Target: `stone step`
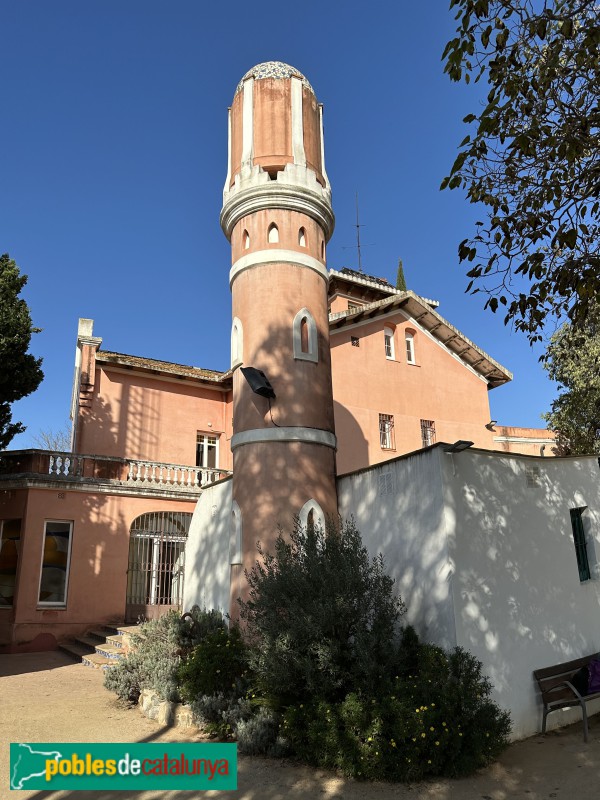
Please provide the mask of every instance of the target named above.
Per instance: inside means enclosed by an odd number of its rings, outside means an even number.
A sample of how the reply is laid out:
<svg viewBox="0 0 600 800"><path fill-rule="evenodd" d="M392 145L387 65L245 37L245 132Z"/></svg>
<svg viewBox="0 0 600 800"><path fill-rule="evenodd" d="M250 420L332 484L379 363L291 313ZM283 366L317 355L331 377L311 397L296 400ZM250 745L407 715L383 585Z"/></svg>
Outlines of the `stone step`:
<svg viewBox="0 0 600 800"><path fill-rule="evenodd" d="M141 634L141 626L136 624L137 625L120 625L116 626L117 635L122 635Z"/></svg>
<svg viewBox="0 0 600 800"><path fill-rule="evenodd" d="M83 656L94 652L94 645L97 643L90 645L74 640L72 641L64 642L59 644L59 649L67 654L76 660L80 660Z"/></svg>
<svg viewBox="0 0 600 800"><path fill-rule="evenodd" d="M96 654L106 658L111 659L115 661L125 657L123 651L120 647L106 643L104 644L96 644L95 649Z"/></svg>
<svg viewBox="0 0 600 800"><path fill-rule="evenodd" d="M97 653L83 655L81 659L84 665L96 669L107 669L115 665L119 661L116 659L108 658Z"/></svg>
<svg viewBox="0 0 600 800"><path fill-rule="evenodd" d="M121 651L123 648L123 637L115 634L116 635L110 635L105 638L106 644L119 648Z"/></svg>
<svg viewBox="0 0 600 800"><path fill-rule="evenodd" d="M104 641L108 637L117 635L117 628L112 626L99 626L99 627L89 630L86 635L93 637L98 640Z"/></svg>

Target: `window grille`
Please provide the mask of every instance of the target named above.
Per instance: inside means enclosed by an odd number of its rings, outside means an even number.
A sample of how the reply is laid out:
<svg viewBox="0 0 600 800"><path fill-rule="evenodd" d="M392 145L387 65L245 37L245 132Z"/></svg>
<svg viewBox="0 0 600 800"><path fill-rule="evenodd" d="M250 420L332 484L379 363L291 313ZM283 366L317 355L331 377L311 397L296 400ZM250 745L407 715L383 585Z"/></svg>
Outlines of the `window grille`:
<svg viewBox="0 0 600 800"><path fill-rule="evenodd" d="M541 484L540 470L538 466L526 467L526 484L527 488L539 488Z"/></svg>
<svg viewBox="0 0 600 800"><path fill-rule="evenodd" d="M436 440L435 421L431 420L425 420L421 419L420 423L421 429L422 446L426 447L430 446L434 444Z"/></svg>
<svg viewBox="0 0 600 800"><path fill-rule="evenodd" d="M583 526L582 515L586 507L570 509L571 522L580 582L589 580L591 577L585 534Z"/></svg>
<svg viewBox="0 0 600 800"><path fill-rule="evenodd" d="M360 341L358 337L351 337L351 345L354 347L359 347L360 345Z"/></svg>
<svg viewBox="0 0 600 800"><path fill-rule="evenodd" d="M387 472L379 474L378 479L378 491L380 495L388 495L393 494L394 490L393 472Z"/></svg>
<svg viewBox="0 0 600 800"><path fill-rule="evenodd" d="M395 448L394 420L393 415L379 414L380 445L382 449L388 449L393 450Z"/></svg>

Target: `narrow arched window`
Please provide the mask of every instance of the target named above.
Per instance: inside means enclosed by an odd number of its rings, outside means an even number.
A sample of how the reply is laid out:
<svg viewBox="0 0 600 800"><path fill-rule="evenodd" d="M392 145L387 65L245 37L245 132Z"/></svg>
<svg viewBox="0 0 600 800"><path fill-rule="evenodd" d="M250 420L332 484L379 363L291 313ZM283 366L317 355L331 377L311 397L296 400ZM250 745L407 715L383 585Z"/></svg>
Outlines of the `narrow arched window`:
<svg viewBox="0 0 600 800"><path fill-rule="evenodd" d="M310 529L314 530L317 526L325 530L325 516L319 504L313 499L309 499L303 506L299 513L298 518L299 524L304 528Z"/></svg>
<svg viewBox="0 0 600 800"><path fill-rule="evenodd" d="M414 340L414 336L412 332L407 331L405 334L406 352L407 364L416 364L415 351Z"/></svg>
<svg viewBox="0 0 600 800"><path fill-rule="evenodd" d="M268 229L268 243L272 244L279 242L279 233L277 225L272 222Z"/></svg>
<svg viewBox="0 0 600 800"><path fill-rule="evenodd" d="M321 259L324 260L325 258L325 243L323 239L321 242Z"/></svg>
<svg viewBox="0 0 600 800"><path fill-rule="evenodd" d="M318 362L318 343L316 323L307 308L303 308L296 314L293 324L293 353L295 359Z"/></svg>
<svg viewBox="0 0 600 800"><path fill-rule="evenodd" d="M387 359L391 360L395 360L394 335L394 331L388 327L384 327L384 337L385 355Z"/></svg>
<svg viewBox="0 0 600 800"><path fill-rule="evenodd" d="M301 349L302 353L308 353L309 349L309 333L308 326L306 318L302 318L300 326Z"/></svg>
<svg viewBox="0 0 600 800"><path fill-rule="evenodd" d="M235 499L232 504L229 553L230 563L232 565L242 564L242 521L240 509Z"/></svg>
<svg viewBox="0 0 600 800"><path fill-rule="evenodd" d="M302 227L299 229L298 238L298 242L299 246L304 247L306 247L306 234L305 229L306 228Z"/></svg>
<svg viewBox="0 0 600 800"><path fill-rule="evenodd" d="M243 230L243 245L244 249L249 249L250 245L250 238L249 234L247 230Z"/></svg>
<svg viewBox="0 0 600 800"><path fill-rule="evenodd" d="M237 317L232 321L231 338L231 368L243 362L243 330L241 321Z"/></svg>

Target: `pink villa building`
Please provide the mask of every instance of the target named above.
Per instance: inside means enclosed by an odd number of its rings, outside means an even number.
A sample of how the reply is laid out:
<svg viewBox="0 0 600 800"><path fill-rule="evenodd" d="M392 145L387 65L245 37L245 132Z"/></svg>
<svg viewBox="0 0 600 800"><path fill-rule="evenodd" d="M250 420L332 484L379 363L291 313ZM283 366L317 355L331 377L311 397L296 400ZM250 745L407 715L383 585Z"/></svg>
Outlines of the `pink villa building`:
<svg viewBox="0 0 600 800"><path fill-rule="evenodd" d="M491 420L488 391L511 380L512 375L438 313L438 302L393 288L387 281L348 269L327 270L326 247L334 226L330 187L324 163L322 108L306 78L288 65L270 61L253 69L240 82L230 110L228 168L220 224L231 243L232 349L230 369L218 372L104 350L88 319L79 320L72 406L72 452L66 453L32 450L3 452L0 461L0 650L45 649L101 623L132 621L181 607L187 536L195 507L205 488L232 475L232 520L231 599L243 592L243 569L253 563L255 541L295 514L336 514L338 476L444 441L467 440L480 449L551 456L552 434L544 430L502 427ZM240 367L260 370L251 375Z"/></svg>

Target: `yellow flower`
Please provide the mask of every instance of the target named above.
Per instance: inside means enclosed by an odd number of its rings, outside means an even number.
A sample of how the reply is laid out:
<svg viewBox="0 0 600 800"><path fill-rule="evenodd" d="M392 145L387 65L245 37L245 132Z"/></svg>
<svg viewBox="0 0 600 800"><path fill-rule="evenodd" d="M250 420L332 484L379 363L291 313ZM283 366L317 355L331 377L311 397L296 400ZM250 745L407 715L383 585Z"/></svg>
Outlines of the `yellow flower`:
<svg viewBox="0 0 600 800"><path fill-rule="evenodd" d="M429 761L426 763L431 764L432 763L431 760L427 760Z"/></svg>
<svg viewBox="0 0 600 800"><path fill-rule="evenodd" d="M442 722L442 726L445 727L446 727L446 723L444 722Z"/></svg>
<svg viewBox="0 0 600 800"><path fill-rule="evenodd" d="M413 737L412 740L414 742L416 742L416 738Z"/></svg>
<svg viewBox="0 0 600 800"><path fill-rule="evenodd" d="M435 744L435 746L439 746L440 742L438 741L436 741Z"/></svg>
<svg viewBox="0 0 600 800"><path fill-rule="evenodd" d="M422 738L426 738L426 734L424 733L422 733L421 736Z"/></svg>
<svg viewBox="0 0 600 800"><path fill-rule="evenodd" d="M430 727L430 731L434 732L432 731L434 731L434 727Z"/></svg>
<svg viewBox="0 0 600 800"><path fill-rule="evenodd" d="M419 713L420 709L418 708L414 710L416 711L414 712Z"/></svg>
<svg viewBox="0 0 600 800"><path fill-rule="evenodd" d="M460 731L458 735L461 737L462 737L463 733L462 735L462 731L461 733Z"/></svg>
<svg viewBox="0 0 600 800"><path fill-rule="evenodd" d="M431 703L431 707L433 708L435 707L435 703Z"/></svg>

